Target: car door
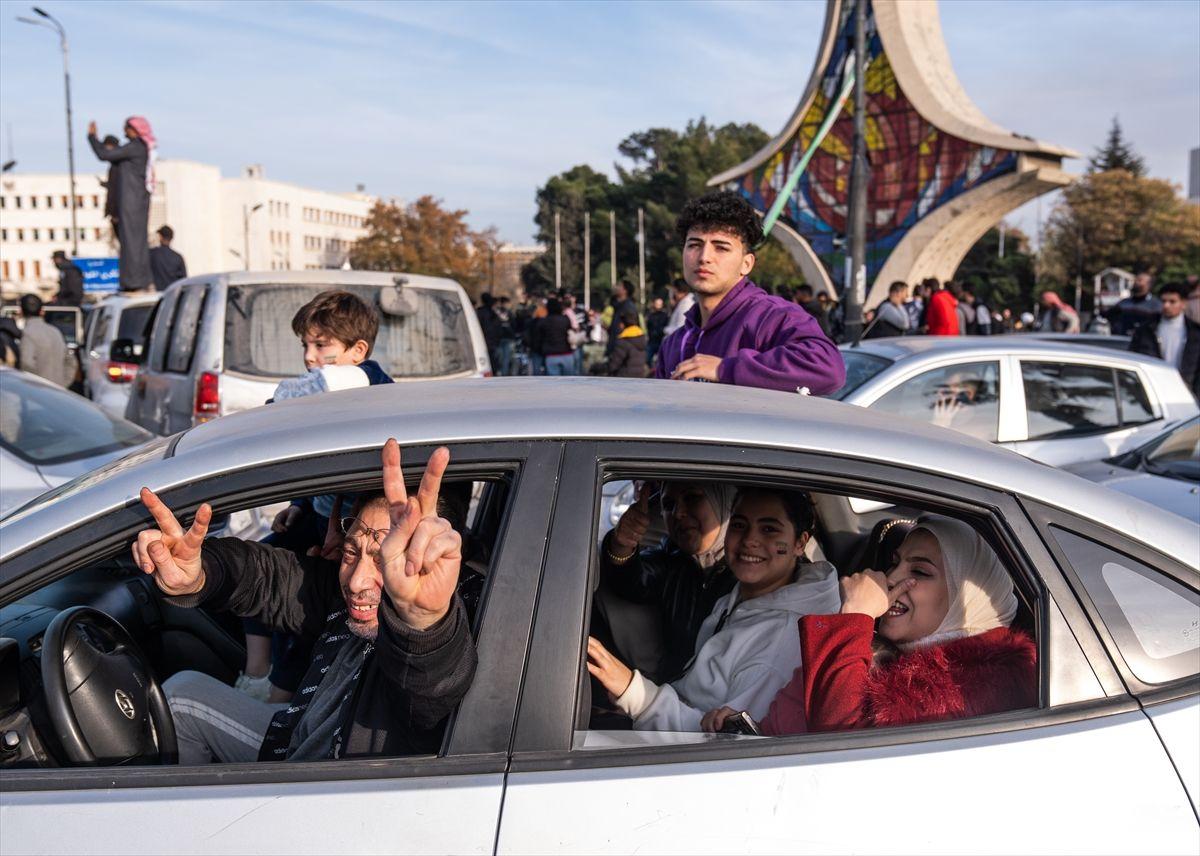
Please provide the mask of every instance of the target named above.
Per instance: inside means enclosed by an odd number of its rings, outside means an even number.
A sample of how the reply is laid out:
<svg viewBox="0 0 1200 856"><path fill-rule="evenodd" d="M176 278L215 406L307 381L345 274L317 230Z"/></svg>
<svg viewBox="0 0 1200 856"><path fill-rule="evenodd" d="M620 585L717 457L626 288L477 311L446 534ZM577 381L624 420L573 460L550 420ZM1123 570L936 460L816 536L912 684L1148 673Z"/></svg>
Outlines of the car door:
<svg viewBox="0 0 1200 856"><path fill-rule="evenodd" d="M1017 452L1055 466L1104 459L1132 449L1151 437L1162 423L1162 413L1140 373L1129 366L1098 362L1070 362L1050 357L1024 357L1018 360L1020 378L1009 388L1014 397L1022 399L1027 421L1025 434L1010 445Z"/></svg>
<svg viewBox="0 0 1200 856"><path fill-rule="evenodd" d="M577 486L558 503L537 614L497 847L498 854L633 852L941 853L982 852L1193 852L1200 843L1200 827L1155 729L1122 684L1038 534L1012 498L970 485L882 464L771 450L663 444L579 445L568 454L562 480ZM584 732L590 684L582 678L583 650L596 545L594 516L603 477L679 477L684 474L696 479L737 476L916 505L930 504L949 513L979 513L1009 550L1007 557L1030 590L1042 664L1040 707L968 720L903 727L774 738Z"/></svg>
<svg viewBox="0 0 1200 856"><path fill-rule="evenodd" d="M164 405L167 395L167 380L163 372L167 341L180 292L180 288L169 288L158 303L148 327L148 334L143 350L143 361L133 385L126 411L126 418L148 430L161 435L166 433L166 420Z"/></svg>
<svg viewBox="0 0 1200 856"><path fill-rule="evenodd" d="M0 850L6 852L156 853L161 852L250 853L492 853L503 796L505 771L549 521L559 476L560 448L556 443L451 445L452 463L446 477L490 480L504 486L508 500L502 515L496 515L500 532L486 572L486 586L475 633L479 662L473 685L451 720L441 754L436 757L363 758L305 763L224 764L195 767L5 770L0 798ZM208 499L220 514L243 504L349 485L362 489L378 485L378 449L367 452L325 455L242 471L164 492L164 502L182 512ZM148 521L141 509L130 506L93 525L85 535L76 532L20 556L3 569L0 604L31 581L63 574L95 545L123 544ZM426 461L433 447L404 448L406 462ZM415 483L421 466L406 466L406 476Z"/></svg>

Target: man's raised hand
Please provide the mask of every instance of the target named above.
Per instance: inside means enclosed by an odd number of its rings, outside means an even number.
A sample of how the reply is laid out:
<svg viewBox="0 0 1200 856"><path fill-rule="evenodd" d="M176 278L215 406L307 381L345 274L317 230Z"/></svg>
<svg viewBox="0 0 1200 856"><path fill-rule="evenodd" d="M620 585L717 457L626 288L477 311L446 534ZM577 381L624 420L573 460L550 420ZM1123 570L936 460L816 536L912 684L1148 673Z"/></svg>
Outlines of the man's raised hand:
<svg viewBox="0 0 1200 856"><path fill-rule="evenodd" d="M405 488L398 442L389 438L382 451L384 493L389 505L390 528L380 547L380 556L385 590L401 618L412 627L423 630L433 625L447 613L457 585L461 561L461 537L446 520L437 516L437 505L442 479L450 459L450 451L443 446L434 451L427 464L416 497L409 497Z"/></svg>
<svg viewBox="0 0 1200 856"><path fill-rule="evenodd" d="M212 517L211 507L206 503L201 505L190 528L185 533L174 515L150 489L143 487L139 497L159 527L140 531L132 547L134 563L144 572L152 575L160 589L169 596L189 595L199 591L205 582L201 559L201 547Z"/></svg>

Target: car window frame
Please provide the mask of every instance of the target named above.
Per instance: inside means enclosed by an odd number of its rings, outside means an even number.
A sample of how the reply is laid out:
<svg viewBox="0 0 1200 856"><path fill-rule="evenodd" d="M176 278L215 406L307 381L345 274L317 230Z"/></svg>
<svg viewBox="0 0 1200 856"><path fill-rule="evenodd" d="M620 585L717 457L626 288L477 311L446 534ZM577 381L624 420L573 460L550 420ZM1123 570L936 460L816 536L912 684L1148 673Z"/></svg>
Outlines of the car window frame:
<svg viewBox="0 0 1200 856"><path fill-rule="evenodd" d="M205 315L212 284L205 282L187 284L180 287L171 314L171 318L161 360L161 369L163 373L181 376L190 376L201 338L201 330L204 325ZM181 322L180 313L186 304L186 300L198 291L200 292L199 305L196 312L195 325L184 368L175 368L171 367L172 350L175 345Z"/></svg>
<svg viewBox="0 0 1200 856"><path fill-rule="evenodd" d="M163 373L168 341L170 337L175 310L182 287L166 292L156 305L151 318L148 320L149 338L146 357L146 368L155 373ZM159 329L161 323L161 334Z"/></svg>
<svg viewBox="0 0 1200 856"><path fill-rule="evenodd" d="M1126 662L1121 650L1066 553L1053 534L1052 527L1057 527L1094 542L1164 575L1179 585L1194 592L1200 591L1200 578L1195 571L1148 545L1120 535L1100 526L1096 522L1032 500L1023 500L1041 539L1058 563L1066 580L1127 691L1143 703L1154 703L1188 697L1200 694L1200 676L1185 677L1161 684L1150 684L1139 679Z"/></svg>
<svg viewBox="0 0 1200 856"><path fill-rule="evenodd" d="M1162 421L1164 417L1163 405L1143 367L1133 362L1124 363L1105 359L1098 356L1074 356L1067 358L1051 353L1013 354L1013 383L1009 384L1010 395L1015 402L1019 400L1019 424L1014 423L1014 436L1008 439L1012 442L1043 443L1093 437L1120 431L1135 431ZM1059 437L1030 437L1028 429L1028 405L1025 395L1022 366L1026 362L1047 362L1109 369L1112 373L1112 380L1119 425L1101 431L1072 434ZM1124 425L1118 390L1118 372L1133 372L1150 402L1153 420Z"/></svg>
<svg viewBox="0 0 1200 856"><path fill-rule="evenodd" d="M370 757L306 762L257 762L186 767L132 767L20 769L4 771L4 791L33 791L338 781L500 773L505 771L522 682L534 604L546 548L545 528L538 529L538 520L549 520L557 491L561 453L560 444L507 441L449 443L452 455L449 475L479 477L506 469L514 473L502 540L494 554L478 620L477 650L481 656L473 685L449 722L441 750L437 756ZM218 514L299 495L316 494L334 488L361 489L379 484L379 450L372 449L301 458L217 475L161 492L161 496L183 521L190 520L202 502L210 502ZM0 603L8 603L105 556L124 550L137 532L154 522L134 497L121 510L98 517L104 532L97 538L93 526L82 525L61 537L58 545L38 544L6 563L0 578ZM435 445L415 444L404 446L406 482L416 484ZM304 477L296 478L297 464L308 465Z"/></svg>
<svg viewBox="0 0 1200 856"><path fill-rule="evenodd" d="M715 447L707 444L597 441L567 448L562 481L576 486L559 501L546 563L557 571L544 577L530 653L510 772L529 772L809 754L834 749L863 749L1017 731L1137 710L1137 705L1113 673L1098 642L1085 642L1089 624L1015 497L987 487L884 462L776 449ZM582 691L587 610L597 572L595 524L604 478L660 475L701 470L730 472L741 478L754 477L756 469L771 481L862 496L905 499L984 518L1001 539L1002 562L1022 576L1025 589L1034 595L1032 607L1039 651L1039 707L941 723L778 737L767 740L692 743L651 747L572 750L577 693ZM585 559L570 547L581 540L591 546ZM586 592L584 604L575 607L570 592ZM1077 677L1094 686L1094 692L1079 692ZM580 486L587 478L593 481L591 492ZM564 713L564 693L571 703Z"/></svg>

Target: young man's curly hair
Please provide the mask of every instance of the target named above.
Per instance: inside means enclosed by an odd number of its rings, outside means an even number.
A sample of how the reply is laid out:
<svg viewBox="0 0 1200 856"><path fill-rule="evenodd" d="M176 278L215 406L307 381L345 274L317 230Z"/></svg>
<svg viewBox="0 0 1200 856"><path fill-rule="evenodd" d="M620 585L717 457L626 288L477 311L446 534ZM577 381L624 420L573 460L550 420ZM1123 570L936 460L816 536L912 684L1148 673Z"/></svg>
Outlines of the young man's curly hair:
<svg viewBox="0 0 1200 856"><path fill-rule="evenodd" d="M740 195L731 191L720 191L707 194L688 203L677 219L677 230L681 242L685 241L690 230L727 232L742 238L746 252L753 252L764 237L760 219L751 205Z"/></svg>
<svg viewBox="0 0 1200 856"><path fill-rule="evenodd" d="M300 339L313 330L338 340L347 348L352 348L358 340L366 341L368 357L373 349L379 326L379 317L375 309L355 294L342 290L323 291L298 310L292 320L292 329Z"/></svg>

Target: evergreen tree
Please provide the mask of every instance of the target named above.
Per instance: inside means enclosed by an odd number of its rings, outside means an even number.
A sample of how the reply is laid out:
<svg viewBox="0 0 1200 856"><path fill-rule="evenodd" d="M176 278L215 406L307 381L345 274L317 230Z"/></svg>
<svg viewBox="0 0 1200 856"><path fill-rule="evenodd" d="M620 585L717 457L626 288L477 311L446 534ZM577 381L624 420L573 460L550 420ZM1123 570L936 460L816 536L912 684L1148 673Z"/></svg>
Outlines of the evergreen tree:
<svg viewBox="0 0 1200 856"><path fill-rule="evenodd" d="M1147 171L1143 158L1134 151L1131 144L1125 140L1118 117L1114 116L1105 144L1097 149L1095 153L1089 160L1088 173L1103 172L1122 169L1139 178L1144 177Z"/></svg>

